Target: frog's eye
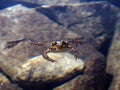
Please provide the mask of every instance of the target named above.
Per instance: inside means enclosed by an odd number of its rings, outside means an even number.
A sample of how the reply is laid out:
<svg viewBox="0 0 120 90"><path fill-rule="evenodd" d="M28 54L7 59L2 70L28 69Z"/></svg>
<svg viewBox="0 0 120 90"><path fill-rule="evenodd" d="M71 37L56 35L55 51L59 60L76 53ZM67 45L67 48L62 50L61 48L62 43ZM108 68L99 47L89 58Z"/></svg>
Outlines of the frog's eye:
<svg viewBox="0 0 120 90"><path fill-rule="evenodd" d="M68 42L67 41L63 41L62 43L62 47L68 47Z"/></svg>
<svg viewBox="0 0 120 90"><path fill-rule="evenodd" d="M68 42L66 41L62 41L63 46L64 45L68 44Z"/></svg>
<svg viewBox="0 0 120 90"><path fill-rule="evenodd" d="M57 43L58 42L54 41L50 44L52 44L52 46L56 45Z"/></svg>

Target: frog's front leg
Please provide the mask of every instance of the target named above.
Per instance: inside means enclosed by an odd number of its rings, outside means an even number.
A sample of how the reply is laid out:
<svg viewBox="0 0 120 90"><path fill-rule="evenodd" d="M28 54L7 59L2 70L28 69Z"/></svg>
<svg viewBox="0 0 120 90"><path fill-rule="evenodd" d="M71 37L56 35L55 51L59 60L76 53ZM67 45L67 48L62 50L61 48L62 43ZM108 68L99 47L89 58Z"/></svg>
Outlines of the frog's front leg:
<svg viewBox="0 0 120 90"><path fill-rule="evenodd" d="M47 60L52 62L56 62L56 61L50 58L47 54L48 53L52 51L48 48L48 49L43 52L42 56Z"/></svg>
<svg viewBox="0 0 120 90"><path fill-rule="evenodd" d="M77 52L76 48L71 47L71 51L75 54L74 55L75 60L77 60L78 56L78 50Z"/></svg>
<svg viewBox="0 0 120 90"><path fill-rule="evenodd" d="M28 38L24 38L24 39L17 40L15 41L11 41L6 43L5 50L7 48L11 48L15 46L21 42L25 42L26 41L30 44L40 46L46 46L46 43L42 43L36 42L32 39Z"/></svg>

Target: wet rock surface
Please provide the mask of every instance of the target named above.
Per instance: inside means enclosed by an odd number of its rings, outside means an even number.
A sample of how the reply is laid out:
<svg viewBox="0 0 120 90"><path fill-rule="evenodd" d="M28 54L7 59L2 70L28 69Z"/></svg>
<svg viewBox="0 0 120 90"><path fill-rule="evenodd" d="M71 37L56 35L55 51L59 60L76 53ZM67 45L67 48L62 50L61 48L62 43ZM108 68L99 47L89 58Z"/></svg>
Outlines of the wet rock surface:
<svg viewBox="0 0 120 90"><path fill-rule="evenodd" d="M110 84L109 90L120 90L120 61L119 57L120 55L120 19L118 19L118 24L117 22L115 34L113 39L112 42L109 52L107 60L107 69L106 70L109 75L111 75L112 79L113 78L111 83ZM118 15L118 18L120 18L120 12Z"/></svg>
<svg viewBox="0 0 120 90"><path fill-rule="evenodd" d="M52 5L42 6L34 8L28 8L21 5L16 5L0 11L0 67L1 71L13 82L21 86L25 90L31 90L33 84L34 90L40 90L38 89L45 90L42 88L46 87L47 90L51 90L54 87L55 90L71 90L76 88L76 90L105 90L105 84L104 80L106 63L105 58L97 49L100 48L105 50L102 45L109 39L112 37L114 32L116 23L118 19L117 15L120 10L105 2L95 2L93 3L76 4ZM22 42L14 47L7 49L5 49L6 42L18 40L24 38L30 38L42 43L49 42L56 40L63 40L67 41L69 39L79 38L77 37L83 37L83 43L71 42L77 44L77 46L73 46L78 50L78 57L77 62L74 57L74 53L68 51L61 53L48 53L49 56L57 61L53 63L47 60L41 55L49 46L50 44L47 45L48 47L44 46L34 46L27 42ZM49 84L51 88L45 86ZM72 83L73 86L69 87ZM61 84L63 86L58 86ZM27 88L29 85L31 87Z"/></svg>

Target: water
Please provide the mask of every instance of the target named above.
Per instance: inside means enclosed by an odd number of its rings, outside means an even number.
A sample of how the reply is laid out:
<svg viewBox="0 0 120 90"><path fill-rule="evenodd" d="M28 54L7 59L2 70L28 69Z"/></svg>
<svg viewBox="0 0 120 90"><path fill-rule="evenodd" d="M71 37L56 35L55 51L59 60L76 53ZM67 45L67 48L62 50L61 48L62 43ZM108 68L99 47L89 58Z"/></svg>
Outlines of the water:
<svg viewBox="0 0 120 90"><path fill-rule="evenodd" d="M11 58L9 59L14 59L13 61L9 61L7 66L12 67L19 65L18 62L25 62L30 58L32 58L39 55L44 51L45 47L40 48L39 46L34 47L25 42L26 43L19 44L17 49L15 48L9 50L4 51L1 47L4 47L4 43L8 41L15 41L16 39L27 38L25 37L30 38L29 37L35 40L44 44L46 44L42 41L50 42L56 40L67 40L68 38L72 38L76 37L81 36L86 39L87 43L78 43L81 45L75 46L78 50L80 55L78 56L82 59L86 59L86 57L90 56L95 50L95 53L99 51L101 53L105 56L105 59L107 57L109 50L108 52L111 43L112 37L114 34L115 26L118 18L117 17L116 11L112 11L110 7L107 5L96 4L92 6L91 3L97 1L97 2L100 0L87 0L87 2L81 4L83 5L83 6L79 6L79 4L71 3L71 5L65 6L64 7L65 3L62 3L62 6L58 5L54 5L50 7L50 5L46 4L41 4L24 2L12 0L0 0L0 31L0 43L1 45L0 50L0 54L6 55ZM52 90L53 88L71 80L72 76L70 79L66 80L63 82L58 82L53 84L54 80L51 85L51 83L46 84L47 86L43 85L42 87L34 83L35 85L28 86L27 84L25 85L20 84L22 83L26 84L26 81L21 82L20 81L18 85L26 90ZM120 1L118 0L106 0L118 7L120 7ZM108 81L112 81L112 75L108 77ZM10 80L13 83L9 76L5 74L4 70L3 68L3 72ZM106 88L108 89L110 83L106 83ZM36 67L32 68L32 69L38 72ZM10 8L8 7L12 7L14 8L11 10L5 8ZM15 9L14 6L18 4L19 4ZM41 6L40 8L34 9L35 8L39 6ZM27 77L30 81L31 76ZM90 3L88 5L84 6L86 3ZM90 49L93 48L94 46L94 49ZM108 38L105 37L108 36ZM78 73L75 74L78 75ZM22 9L24 8L25 10ZM49 46L51 45L46 45ZM20 61L15 61L18 60ZM30 73L32 76L31 72Z"/></svg>

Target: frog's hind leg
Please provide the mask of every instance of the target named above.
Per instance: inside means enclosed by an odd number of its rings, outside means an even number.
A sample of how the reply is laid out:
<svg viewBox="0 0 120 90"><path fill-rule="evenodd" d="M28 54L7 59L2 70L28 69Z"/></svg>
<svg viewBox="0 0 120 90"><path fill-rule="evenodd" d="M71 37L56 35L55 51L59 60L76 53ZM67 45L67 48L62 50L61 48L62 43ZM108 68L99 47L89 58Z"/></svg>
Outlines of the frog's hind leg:
<svg viewBox="0 0 120 90"><path fill-rule="evenodd" d="M79 55L77 50L76 49L76 48L71 47L71 51L75 54L74 55L75 60L77 60L78 56Z"/></svg>
<svg viewBox="0 0 120 90"><path fill-rule="evenodd" d="M47 54L47 53L51 52L49 48L43 52L42 56L47 60L52 62L56 62L56 61L50 58Z"/></svg>

